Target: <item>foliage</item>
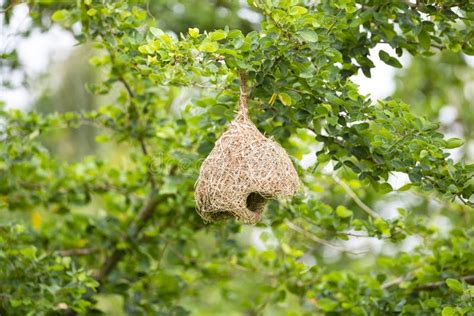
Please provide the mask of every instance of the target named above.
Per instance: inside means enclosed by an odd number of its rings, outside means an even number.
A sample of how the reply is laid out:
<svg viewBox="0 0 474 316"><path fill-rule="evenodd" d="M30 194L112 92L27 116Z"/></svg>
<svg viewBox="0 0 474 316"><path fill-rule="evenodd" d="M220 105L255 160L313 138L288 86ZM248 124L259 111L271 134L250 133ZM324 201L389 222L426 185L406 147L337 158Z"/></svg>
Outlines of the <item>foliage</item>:
<svg viewBox="0 0 474 316"><path fill-rule="evenodd" d="M83 295L96 289L98 284L83 268L77 267L70 257L61 257L44 251L42 245L35 242L35 234L27 232L24 226L17 224L16 225L0 227L0 261L2 268L0 274L2 282L0 286L1 297L0 308L1 313L10 314L37 315L54 310L58 311L71 309L77 312L85 312L92 306L91 302Z"/></svg>
<svg viewBox="0 0 474 316"><path fill-rule="evenodd" d="M90 92L107 100L100 108L48 113L1 109L0 148L0 207L5 211L31 214L31 224L37 231L28 232L20 223L2 227L0 259L7 268L0 272L0 308L7 312L56 313L87 313L168 314L173 315L238 313L278 315L323 314L421 314L466 315L473 313L474 249L472 210L474 203L474 165L451 159L448 150L464 145L460 138L445 138L434 120L415 114L405 100L388 98L374 102L359 93L351 79L359 70L368 76L374 66L369 50L380 44L392 48L379 51L381 61L400 68L399 57L407 53L428 57L439 50L474 55L473 5L466 1L325 1L307 4L296 1L249 1L249 5L263 16L260 30L248 32L227 27L212 30L193 27L178 34L183 25L168 28L167 18L151 18L146 1L100 1L86 0L52 6L31 4L30 15L37 18L43 14L73 33L79 42L95 49L89 63L98 69L98 80L87 85ZM310 168L297 167L305 188L290 202L271 201L264 220L255 229L232 222L206 226L196 214L192 191L200 163L233 116L239 89L238 72L244 71L251 85L250 115L260 129L277 140L297 159L316 150L317 160ZM100 130L96 142L110 146L74 162L65 162L45 146L45 140L57 130L91 125ZM350 238L377 239L394 252L382 254L355 253L345 246ZM390 219L376 209L391 198L407 201ZM395 189L387 181L395 172L407 174L410 183ZM114 295L123 303L123 311L107 309L102 303ZM449 218L452 229L443 232L432 223L436 217ZM424 241L407 252L402 245L411 237ZM254 232L260 233L261 250L247 239ZM45 29L44 19L35 19Z"/></svg>

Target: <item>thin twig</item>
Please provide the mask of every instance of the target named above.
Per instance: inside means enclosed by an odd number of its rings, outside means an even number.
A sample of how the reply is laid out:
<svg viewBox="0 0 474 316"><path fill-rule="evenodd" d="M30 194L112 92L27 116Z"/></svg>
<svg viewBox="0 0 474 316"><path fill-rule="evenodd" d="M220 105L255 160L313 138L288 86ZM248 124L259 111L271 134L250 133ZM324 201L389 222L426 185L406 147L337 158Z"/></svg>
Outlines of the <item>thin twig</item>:
<svg viewBox="0 0 474 316"><path fill-rule="evenodd" d="M60 257L77 256L83 256L98 252L102 249L99 248L81 248L77 249L73 249L61 250L57 251L57 255L62 256Z"/></svg>
<svg viewBox="0 0 474 316"><path fill-rule="evenodd" d="M316 236L310 233L301 227L289 221L286 221L286 223L287 227L294 231L295 231L303 235L307 238L315 242L328 247L334 249L338 251L350 253L356 255L367 253L367 251L360 252L356 252L346 249L346 248L335 245L326 240Z"/></svg>
<svg viewBox="0 0 474 316"><path fill-rule="evenodd" d="M341 186L346 192L362 210L363 210L370 216L374 218L383 218L363 202L352 189L334 174L332 176L335 182Z"/></svg>
<svg viewBox="0 0 474 316"><path fill-rule="evenodd" d="M147 171L150 183L151 186L153 190L156 188L156 181L154 177L154 175L153 168L148 164L151 162L147 161ZM146 144L143 138L140 138L139 141L143 155L149 160L150 157L149 154Z"/></svg>
<svg viewBox="0 0 474 316"><path fill-rule="evenodd" d="M133 91L132 91L130 86L126 80L122 77L121 78L120 76L119 81L122 82L125 88L126 89L129 96L130 100L134 98L134 94Z"/></svg>
<svg viewBox="0 0 474 316"><path fill-rule="evenodd" d="M401 277L397 277L397 278L391 281L385 283L381 285L381 289L386 289L392 287L401 283L405 280L405 279Z"/></svg>
<svg viewBox="0 0 474 316"><path fill-rule="evenodd" d="M346 232L338 232L337 234L345 235L347 236L359 238L375 238L375 236L365 235L358 234ZM380 238L384 239L388 239L391 237L383 236Z"/></svg>
<svg viewBox="0 0 474 316"><path fill-rule="evenodd" d="M133 242L151 218L155 209L158 204L168 197L168 195L160 195L154 189L150 194L147 203L143 207L137 216L137 217L128 232L123 235L119 242L115 245L113 250L111 254L107 257L103 265L95 277L97 281L101 282L114 268L123 257L126 253L126 249L119 249L118 244L123 241L127 243Z"/></svg>
<svg viewBox="0 0 474 316"><path fill-rule="evenodd" d="M130 107L134 104L133 103L134 93L130 86L123 76L121 76L120 78L119 76L119 81L123 84L128 94ZM154 190L156 187L156 182L154 176L153 169L149 166L149 162L147 160L147 171L151 188ZM150 158L148 149L144 140L143 137L139 137L139 141L142 153L147 159L148 160Z"/></svg>
<svg viewBox="0 0 474 316"><path fill-rule="evenodd" d="M444 280L442 281L433 282L429 283L421 284L415 287L414 290L419 291L427 291L434 290L438 288L446 285L446 281ZM409 279L409 277L399 277L395 279L386 283L382 284L381 289L387 289L396 286ZM469 284L474 284L474 275L467 275L465 276L458 277L456 278Z"/></svg>
<svg viewBox="0 0 474 316"><path fill-rule="evenodd" d="M170 242L168 241L170 240L166 240L162 250L161 253L160 257L158 261L158 268L161 268L161 265L165 254L165 250L166 251L168 247Z"/></svg>
<svg viewBox="0 0 474 316"><path fill-rule="evenodd" d="M434 290L442 286L446 285L446 281L444 280L445 281L431 282L433 283L422 284L416 287L415 289L418 290L426 290L424 291ZM469 275L465 276L459 277L460 280L465 282L469 284L474 284L474 275Z"/></svg>

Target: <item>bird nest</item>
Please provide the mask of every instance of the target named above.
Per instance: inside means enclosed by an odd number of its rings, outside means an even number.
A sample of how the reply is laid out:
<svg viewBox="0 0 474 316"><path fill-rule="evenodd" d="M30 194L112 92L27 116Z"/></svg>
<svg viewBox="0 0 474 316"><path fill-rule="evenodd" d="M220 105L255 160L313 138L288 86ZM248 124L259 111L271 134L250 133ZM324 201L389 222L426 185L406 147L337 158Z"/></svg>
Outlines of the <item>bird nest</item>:
<svg viewBox="0 0 474 316"><path fill-rule="evenodd" d="M247 109L247 97L245 89L245 82L241 75L241 87L240 108L235 118L227 129L216 142L214 148L202 164L199 177L196 184L195 195L198 213L204 220L212 222L233 217L244 223L254 224L259 221L269 199L278 199L288 197L296 193L300 184L297 173L289 157L283 148L277 143L265 137L249 119Z"/></svg>

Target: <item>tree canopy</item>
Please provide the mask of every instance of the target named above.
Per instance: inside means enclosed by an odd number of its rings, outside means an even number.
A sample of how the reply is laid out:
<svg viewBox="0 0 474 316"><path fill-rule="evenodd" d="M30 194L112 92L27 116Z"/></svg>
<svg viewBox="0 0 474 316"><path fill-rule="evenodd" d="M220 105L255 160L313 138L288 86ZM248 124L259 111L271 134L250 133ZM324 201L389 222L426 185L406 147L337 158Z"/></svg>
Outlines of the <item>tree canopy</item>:
<svg viewBox="0 0 474 316"><path fill-rule="evenodd" d="M210 1L211 5L196 1L83 0L70 2L27 1L32 24L22 35L28 37L33 29L49 30L55 24L72 33L93 69L87 70L82 58L69 75L81 74L86 90L76 94L63 93L64 104L47 94L29 111L0 107L0 213L5 219L0 222L0 314L43 315L58 314L203 315L228 313L232 315L382 315L399 313L405 315L471 315L474 311L474 236L472 212L474 205L474 166L467 150L459 160L452 157L453 150L464 145L462 137L446 137L437 119L441 107L452 103L458 108L464 137L468 143L473 136L472 93L463 84L474 80L463 56L474 55L474 5L469 1L408 1L340 0L336 1L250 0L244 9L259 17L260 23L242 18L241 5L233 1ZM200 165L235 114L241 72L249 82L249 115L261 131L281 144L292 157L303 186L292 200L270 201L262 221L255 227L228 221L207 225L196 213L193 192ZM398 75L395 96L373 101L351 79L360 72L369 78L374 67L374 49L378 49L378 59L393 67L402 68L400 57L407 54L413 57L409 67ZM16 50L2 52L2 67L7 71L22 70ZM3 24L8 25L16 1L5 1ZM401 187L392 187L391 176L405 174L409 180ZM85 139L94 138L95 144L83 152L79 130ZM301 163L303 156L317 156L309 167ZM68 142L74 150L65 158L61 149ZM354 241L366 241L366 249L352 249ZM382 245L383 251L375 251L375 244Z"/></svg>

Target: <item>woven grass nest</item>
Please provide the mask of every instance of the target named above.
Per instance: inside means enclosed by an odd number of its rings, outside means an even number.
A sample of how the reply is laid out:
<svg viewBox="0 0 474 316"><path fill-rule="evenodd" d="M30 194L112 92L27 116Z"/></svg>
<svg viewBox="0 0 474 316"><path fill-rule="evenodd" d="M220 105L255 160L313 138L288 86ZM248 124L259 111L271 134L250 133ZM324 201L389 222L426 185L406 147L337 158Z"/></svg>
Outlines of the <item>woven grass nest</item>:
<svg viewBox="0 0 474 316"><path fill-rule="evenodd" d="M246 86L243 75L241 75L241 87L240 106L237 115L228 128L216 142L213 149L202 165L195 189L195 196L198 214L205 220L211 222L233 217L244 223L255 224L260 220L268 199L280 199L294 195L300 186L300 182L296 171L289 157L283 148L277 143L265 137L256 127L248 117Z"/></svg>

